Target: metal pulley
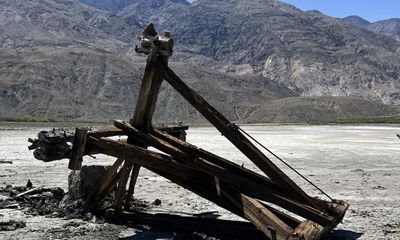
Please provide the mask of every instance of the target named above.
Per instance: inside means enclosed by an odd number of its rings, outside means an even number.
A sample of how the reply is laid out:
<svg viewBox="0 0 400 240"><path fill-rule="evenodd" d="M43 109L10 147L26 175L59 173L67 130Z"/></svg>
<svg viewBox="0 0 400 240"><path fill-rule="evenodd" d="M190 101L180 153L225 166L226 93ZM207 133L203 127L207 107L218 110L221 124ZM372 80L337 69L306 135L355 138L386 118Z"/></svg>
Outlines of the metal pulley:
<svg viewBox="0 0 400 240"><path fill-rule="evenodd" d="M169 31L165 31L163 35L158 35L154 28L154 26L151 22L138 37L139 43L140 44L136 45L135 50L138 53L143 53L147 55L151 52L152 48L155 47L157 48L157 54L161 56L171 56L173 51L173 41L171 38L171 34Z"/></svg>

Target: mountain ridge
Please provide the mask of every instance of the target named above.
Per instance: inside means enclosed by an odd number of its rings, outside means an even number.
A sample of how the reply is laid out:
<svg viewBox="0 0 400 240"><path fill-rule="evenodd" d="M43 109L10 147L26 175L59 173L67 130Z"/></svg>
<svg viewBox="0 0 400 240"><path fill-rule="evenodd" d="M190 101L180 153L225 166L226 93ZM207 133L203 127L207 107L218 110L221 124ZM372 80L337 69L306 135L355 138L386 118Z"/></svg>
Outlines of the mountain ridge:
<svg viewBox="0 0 400 240"><path fill-rule="evenodd" d="M350 16L343 18L342 19L342 20L353 25L364 28L370 31L381 34L385 34L389 36L393 37L398 40L400 40L400 18L391 18L389 19L376 21L371 23L364 19L358 16Z"/></svg>
<svg viewBox="0 0 400 240"><path fill-rule="evenodd" d="M117 13L97 9L74 0L33 0L28 2L20 0L2 0L0 6L0 113L4 116L50 118L55 117L68 120L93 120L115 118L129 119L133 111L130 107L135 101L144 69L145 57L134 53L135 37L149 21L155 21L159 30L167 29L172 31L175 46L170 65L178 75L232 121L251 122L288 119L297 120L307 117L318 118L338 118L364 115L373 117L398 114L397 107L381 104L400 104L399 70L400 43L389 37L356 27L314 11L303 12L288 4L277 1L250 0L246 2L235 0L200 0L188 5L184 0L124 1L102 1L120 3ZM173 121L200 122L205 120L169 86L164 83L155 115L157 121ZM295 109L302 109L310 114L301 113Z"/></svg>

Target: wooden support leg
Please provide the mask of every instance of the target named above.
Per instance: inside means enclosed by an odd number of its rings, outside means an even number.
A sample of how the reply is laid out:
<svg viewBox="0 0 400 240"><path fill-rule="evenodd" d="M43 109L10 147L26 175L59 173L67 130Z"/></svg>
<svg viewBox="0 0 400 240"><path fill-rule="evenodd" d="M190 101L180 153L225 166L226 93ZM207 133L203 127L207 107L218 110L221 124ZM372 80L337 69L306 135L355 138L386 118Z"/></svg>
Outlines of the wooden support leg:
<svg viewBox="0 0 400 240"><path fill-rule="evenodd" d="M85 212L91 209L96 206L107 194L103 194L109 189L111 190L116 183L119 178L117 172L118 174L118 169L124 161L121 159L117 159L114 164L110 167L97 185L90 194L86 200L82 208Z"/></svg>
<svg viewBox="0 0 400 240"><path fill-rule="evenodd" d="M129 203L134 193L135 187L139 173L141 166L137 164L134 164L134 165L131 172L130 182L128 192L126 196L125 204L125 208L128 209L129 209Z"/></svg>
<svg viewBox="0 0 400 240"><path fill-rule="evenodd" d="M155 62L158 61L162 62L167 65L169 57L167 56L158 56L158 50L159 50L157 45L152 45L149 57L148 57L145 71L142 82L137 101L135 110L134 115L130 123L134 126L144 130L148 131L152 129L151 121L155 110L155 107L160 89L163 79L161 75L156 72ZM126 200L128 202L133 194L137 179L140 169L140 165L135 164L135 166L132 171L128 194ZM128 137L127 143L131 144L133 140ZM151 24L150 28L154 28Z"/></svg>
<svg viewBox="0 0 400 240"><path fill-rule="evenodd" d="M80 170L81 168L83 159L82 158L84 154L85 147L87 139L88 129L86 128L76 128L73 145L71 152L71 155L68 168L72 170Z"/></svg>
<svg viewBox="0 0 400 240"><path fill-rule="evenodd" d="M115 213L117 214L121 213L122 209L123 201L125 197L126 191L126 187L130 172L131 172L133 167L133 163L134 162L125 160L124 164L121 170L121 176L118 183L118 186L116 194L115 205Z"/></svg>

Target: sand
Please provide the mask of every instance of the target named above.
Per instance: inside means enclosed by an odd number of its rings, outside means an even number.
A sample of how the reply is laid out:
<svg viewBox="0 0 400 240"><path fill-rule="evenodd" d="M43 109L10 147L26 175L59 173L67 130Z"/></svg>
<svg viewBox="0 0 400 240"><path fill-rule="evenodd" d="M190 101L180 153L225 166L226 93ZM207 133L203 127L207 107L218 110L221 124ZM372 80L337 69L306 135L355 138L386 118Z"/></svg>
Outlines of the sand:
<svg viewBox="0 0 400 240"><path fill-rule="evenodd" d="M400 126L300 126L243 126L245 130L290 164L334 198L347 201L350 206L343 223L339 225L334 234L339 239L400 239L400 140L395 135L400 132ZM30 216L17 209L0 209L0 222L11 220L21 220L26 222L26 227L11 231L0 231L1 239L166 239L194 239L193 235L182 235L170 232L156 232L149 229L140 229L100 222ZM0 164L0 186L3 187L10 184L14 186L25 185L29 178L35 186L60 187L67 190L68 160L45 163L35 160L28 146L27 138L36 136L38 132L46 127L13 126L0 126L0 160L12 161L12 164ZM241 219L236 216L168 181L144 169L139 176L135 197L150 203L157 199L161 199L161 205L152 207L154 211L197 213L208 211L218 211L224 219ZM233 161L247 168L258 171L256 167L249 161L214 129L210 127L192 127L188 132L187 141ZM319 192L286 167L277 162L280 167L304 189L311 195L323 197ZM104 165L113 164L114 158L98 155L96 159L85 157L84 164L97 164Z"/></svg>

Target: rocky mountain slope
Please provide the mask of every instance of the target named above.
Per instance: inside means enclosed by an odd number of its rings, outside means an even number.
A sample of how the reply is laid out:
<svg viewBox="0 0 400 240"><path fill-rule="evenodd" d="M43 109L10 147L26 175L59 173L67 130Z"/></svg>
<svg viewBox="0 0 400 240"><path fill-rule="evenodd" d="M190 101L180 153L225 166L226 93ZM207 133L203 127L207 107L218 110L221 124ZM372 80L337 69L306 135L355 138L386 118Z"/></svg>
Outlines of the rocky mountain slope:
<svg viewBox="0 0 400 240"><path fill-rule="evenodd" d="M80 2L81 2L89 6L91 6L102 10L106 10L115 13L124 8L136 2L138 0L80 0Z"/></svg>
<svg viewBox="0 0 400 240"><path fill-rule="evenodd" d="M344 20L344 21L356 26L361 27L366 27L372 23L358 16L354 15L351 16L349 16L341 19Z"/></svg>
<svg viewBox="0 0 400 240"><path fill-rule="evenodd" d="M31 1L15 0L7 0L5 1L0 1L0 47L7 48L32 47L39 46L79 46L95 48L112 51L124 51L129 48L127 42L132 41L140 30L142 26L133 18L128 22L108 12L92 8L73 0L62 0L58 1L50 0L35 0Z"/></svg>
<svg viewBox="0 0 400 240"><path fill-rule="evenodd" d="M141 19L142 23L145 25L151 22L157 25L161 25L161 24L169 19L181 14L190 4L185 0L134 0L133 3L120 10L117 14L124 19L136 18Z"/></svg>
<svg viewBox="0 0 400 240"><path fill-rule="evenodd" d="M400 18L390 18L392 19L378 21L371 23L364 19L358 16L348 16L350 17L343 18L343 20L356 26L362 27L373 32L378 33L385 34L389 36L391 36L398 40L400 40Z"/></svg>
<svg viewBox="0 0 400 240"><path fill-rule="evenodd" d="M0 112L0 116L9 116L11 108L14 117L27 118L43 118L50 117L56 119L79 120L97 120L113 118L128 119L132 116L137 95L144 69L144 64L132 62L129 58L117 56L109 52L80 48L65 48L40 47L31 49L0 49ZM172 64L172 68L192 87L196 90L228 117L233 120L245 121L248 115L265 103L274 99L296 96L292 91L279 84L257 75L239 77L209 70L205 70L184 64ZM188 122L201 119L200 115L166 83L162 88L156 112L156 120L162 122L184 121Z"/></svg>
<svg viewBox="0 0 400 240"><path fill-rule="evenodd" d="M190 5L184 0L81 1L75 0L0 0L0 113L4 117L27 117L90 120L117 118L127 119L131 117L146 59L133 53L135 37L149 21L157 22L157 29L171 29L176 44L171 66L183 79L233 121L250 122L277 120L302 120L309 118L317 120L398 114L397 109L377 102L396 104L400 103L399 80L399 57L400 41L347 24L314 11L303 12L289 5L273 0L222 0L218 1L200 0ZM200 115L166 84L162 89L155 116L158 121L203 121Z"/></svg>
<svg viewBox="0 0 400 240"><path fill-rule="evenodd" d="M390 36L392 36L399 40L400 40L400 18L391 18L393 19L384 20L375 22L367 26L367 29L374 32L386 34Z"/></svg>
<svg viewBox="0 0 400 240"><path fill-rule="evenodd" d="M400 104L399 92L400 42L388 37L346 24L339 20L314 12L303 12L290 5L277 1L248 0L250 1L230 0L213 1L209 0L200 0L187 7L183 13L163 23L163 27L170 29L175 34L176 42L184 46L180 48L183 55L190 59L194 54L196 59L200 56L220 62L221 70L227 64L250 66L253 72L282 83L297 93L303 96L357 96L384 102L390 104Z"/></svg>
<svg viewBox="0 0 400 240"><path fill-rule="evenodd" d="M250 122L283 122L287 121L291 122L304 121L303 119L319 121L331 121L334 119L342 119L365 118L377 116L384 116L390 113L395 114L399 114L400 112L398 108L380 103L352 97L289 97L275 100L259 108L250 115L246 120Z"/></svg>

